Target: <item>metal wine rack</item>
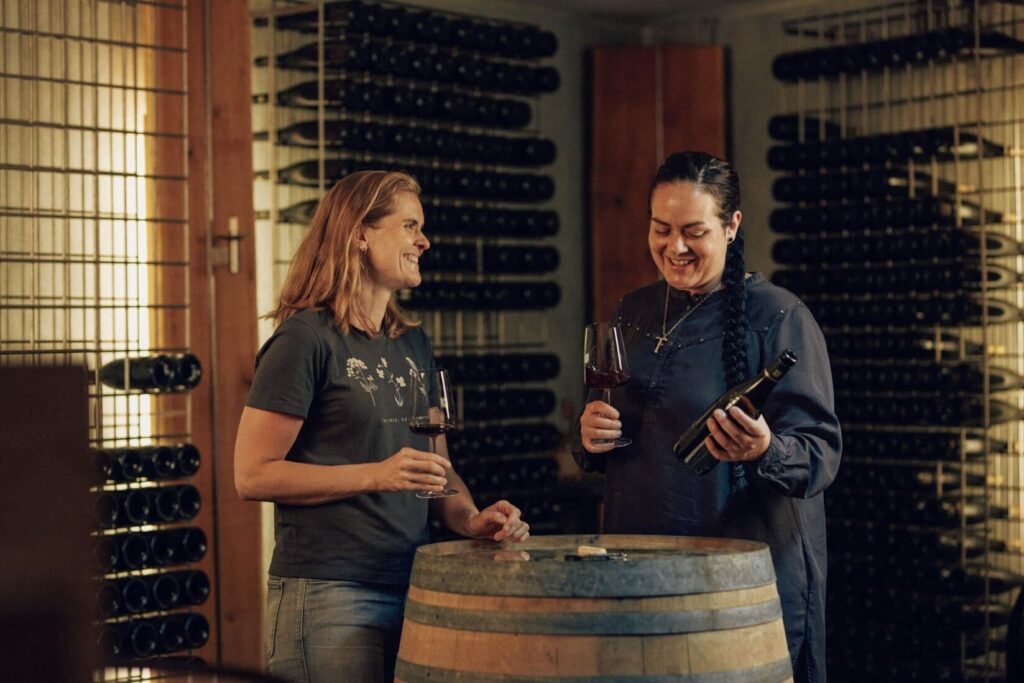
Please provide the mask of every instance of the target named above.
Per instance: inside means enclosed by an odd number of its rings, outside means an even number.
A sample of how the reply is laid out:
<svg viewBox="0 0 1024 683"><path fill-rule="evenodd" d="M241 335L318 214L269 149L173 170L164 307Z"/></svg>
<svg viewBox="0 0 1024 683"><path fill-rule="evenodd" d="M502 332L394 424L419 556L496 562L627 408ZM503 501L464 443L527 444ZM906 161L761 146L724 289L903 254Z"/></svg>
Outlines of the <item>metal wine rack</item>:
<svg viewBox="0 0 1024 683"><path fill-rule="evenodd" d="M548 207L556 187L544 169L558 153L538 117L537 101L558 87L558 72L543 62L558 49L556 36L535 26L438 11L405 4L370 2L254 2L253 112L259 309L270 310L317 201L343 174L362 169L405 170L422 183L426 226L432 245L421 261L425 281L419 288L399 293L402 305L419 313L436 351L458 385L464 430L447 436L453 460L481 507L505 496L520 505L535 531L562 529L553 457L558 431L547 421L556 407L555 393L544 385L559 373L547 311L559 304L558 253L549 243L558 230L558 215ZM538 375L521 372L527 356L546 369Z"/></svg>
<svg viewBox="0 0 1024 683"><path fill-rule="evenodd" d="M192 406L188 393L113 386L110 377L129 367L125 360L167 354L175 359L190 351L187 192L185 1L115 2L100 0L10 0L0 4L0 363L7 365L69 364L87 367L92 378L89 394L90 441L97 459L112 449L191 442ZM107 517L107 526L94 534L98 553L118 567L83 566L82 571L95 576L98 595L114 602L119 586L172 585L167 570L191 570L188 563L173 562L161 567L125 567L111 553L112 544L128 538L141 553L139 542L167 529L195 528L193 523L151 521L143 512L164 484L183 486L193 512L201 502L187 477L163 482L142 474L120 484L98 475L95 488L96 513ZM150 680L160 652L140 643L179 614L198 627L203 619L197 606L160 609L138 596L133 613L96 613L97 633L104 632L103 645L122 654L102 653L103 667L92 676L97 681ZM163 663L201 654L207 633L191 633L196 652L167 640ZM140 629L139 652L130 653L132 636ZM179 503L164 491L165 512ZM131 520L125 517L124 500L133 500Z"/></svg>
<svg viewBox="0 0 1024 683"><path fill-rule="evenodd" d="M769 165L775 170L774 257L781 267L772 279L800 294L822 325L829 344L844 440L843 468L826 496L830 539L828 610L830 680L1007 681L1007 640L1015 637L1011 611L1024 581L1022 542L1022 467L1024 463L1024 317L1021 137L1024 120L1024 7L1015 2L899 2L854 11L826 12L785 22L785 48L772 65L785 98L794 108L771 119Z"/></svg>

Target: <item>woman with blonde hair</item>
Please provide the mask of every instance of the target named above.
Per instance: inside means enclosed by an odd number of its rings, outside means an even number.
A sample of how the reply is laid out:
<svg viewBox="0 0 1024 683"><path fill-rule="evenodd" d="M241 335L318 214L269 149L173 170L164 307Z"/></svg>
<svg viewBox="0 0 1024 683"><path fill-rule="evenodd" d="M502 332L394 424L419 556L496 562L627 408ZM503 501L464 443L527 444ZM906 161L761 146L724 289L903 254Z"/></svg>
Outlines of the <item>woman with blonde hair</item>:
<svg viewBox="0 0 1024 683"><path fill-rule="evenodd" d="M405 445L415 438L409 432L411 377L434 365L432 347L425 333L396 305L395 291L420 285L419 257L429 248L417 181L402 172L366 171L345 176L320 200L309 231L296 253L272 317L278 328L258 352L256 375L240 423L235 450L235 485L241 498L275 503L275 545L268 584L267 660L271 673L287 681L392 681L405 597L415 548L428 541L428 503L412 493L454 487L460 494L434 501L434 512L453 531L468 537L518 541L528 537L528 527L515 506L502 500L481 512L447 458L442 436L437 454Z"/></svg>

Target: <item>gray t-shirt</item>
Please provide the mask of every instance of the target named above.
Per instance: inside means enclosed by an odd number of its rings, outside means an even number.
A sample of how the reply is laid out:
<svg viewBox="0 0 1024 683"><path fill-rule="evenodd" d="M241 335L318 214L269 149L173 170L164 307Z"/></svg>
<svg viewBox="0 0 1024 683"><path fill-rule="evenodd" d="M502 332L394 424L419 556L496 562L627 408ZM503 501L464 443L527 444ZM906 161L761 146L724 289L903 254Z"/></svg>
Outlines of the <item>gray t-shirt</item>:
<svg viewBox="0 0 1024 683"><path fill-rule="evenodd" d="M428 451L429 439L410 433L412 374L433 365L432 346L421 329L412 329L396 339L370 337L355 328L343 335L327 311L308 309L284 321L257 354L256 371L247 406L301 417L305 420L286 460L321 465L341 465L384 461L405 445ZM374 492L320 505L275 505L275 545L270 572L277 576L343 580L390 584L407 584L416 547L428 541L426 500L416 498L412 492Z"/></svg>

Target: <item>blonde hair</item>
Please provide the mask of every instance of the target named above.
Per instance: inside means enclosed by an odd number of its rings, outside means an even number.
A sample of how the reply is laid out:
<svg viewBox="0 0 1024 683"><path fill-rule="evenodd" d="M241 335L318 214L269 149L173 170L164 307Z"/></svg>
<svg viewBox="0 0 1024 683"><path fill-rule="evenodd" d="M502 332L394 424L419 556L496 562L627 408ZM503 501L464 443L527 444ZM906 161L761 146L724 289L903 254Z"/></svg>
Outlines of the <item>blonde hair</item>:
<svg viewBox="0 0 1024 683"><path fill-rule="evenodd" d="M346 334L355 322L362 329L372 332L373 326L358 304L358 298L368 274L367 267L358 247L359 228L372 225L393 212L398 193L411 192L419 196L421 188L414 178L404 173L381 171L361 171L347 175L336 183L319 202L307 233L300 244L293 258L275 309L265 315L278 325L302 310L313 308L327 309L333 316L335 324ZM381 329L391 339L420 324L400 309L393 294L388 303Z"/></svg>

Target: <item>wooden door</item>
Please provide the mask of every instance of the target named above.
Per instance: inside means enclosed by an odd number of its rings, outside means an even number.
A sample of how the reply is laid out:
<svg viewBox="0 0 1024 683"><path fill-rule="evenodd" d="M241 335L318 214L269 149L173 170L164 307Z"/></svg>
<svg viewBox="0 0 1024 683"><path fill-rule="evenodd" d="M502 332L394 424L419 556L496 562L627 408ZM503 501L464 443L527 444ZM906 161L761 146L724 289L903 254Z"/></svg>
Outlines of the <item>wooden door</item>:
<svg viewBox="0 0 1024 683"><path fill-rule="evenodd" d="M650 283L659 276L647 250L648 202L649 183L660 163L669 153L686 150L700 150L724 157L726 152L724 49L718 46L597 46L592 52L590 202L590 313L592 320L607 320L620 298L631 290Z"/></svg>

